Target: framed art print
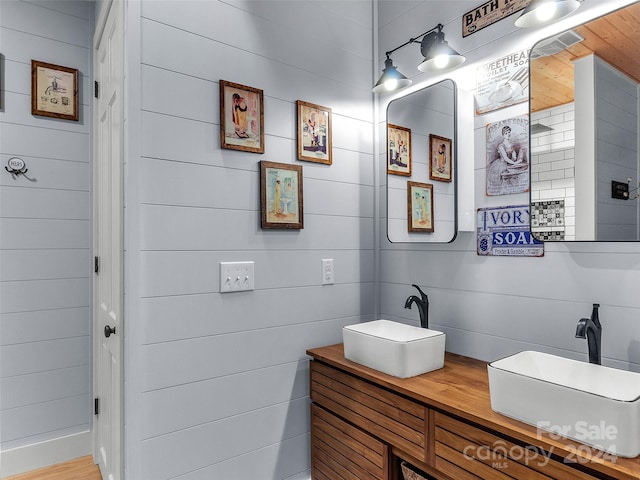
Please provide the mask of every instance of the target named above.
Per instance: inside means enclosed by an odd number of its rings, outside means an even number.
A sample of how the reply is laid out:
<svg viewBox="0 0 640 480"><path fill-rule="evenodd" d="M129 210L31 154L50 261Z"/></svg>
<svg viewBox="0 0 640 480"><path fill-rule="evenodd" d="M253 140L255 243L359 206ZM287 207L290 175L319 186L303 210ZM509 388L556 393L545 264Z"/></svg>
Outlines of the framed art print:
<svg viewBox="0 0 640 480"><path fill-rule="evenodd" d="M229 82L221 79L219 83L220 93L220 128L221 148L245 151L255 153L264 153L264 110L263 91L259 89Z"/></svg>
<svg viewBox="0 0 640 480"><path fill-rule="evenodd" d="M79 70L38 61L32 59L31 64L31 114L75 121L79 121L78 100L78 71Z"/></svg>
<svg viewBox="0 0 640 480"><path fill-rule="evenodd" d="M298 156L299 160L321 163L330 165L332 161L331 109L299 100L297 102L297 128Z"/></svg>
<svg viewBox="0 0 640 480"><path fill-rule="evenodd" d="M434 216L433 193L433 185L423 183L407 181L407 206L408 232L417 232L434 233Z"/></svg>
<svg viewBox="0 0 640 480"><path fill-rule="evenodd" d="M266 161L260 161L260 168L261 228L266 229L303 229L303 195L302 166L270 162Z"/></svg>
<svg viewBox="0 0 640 480"><path fill-rule="evenodd" d="M397 125L387 124L387 173L398 175L411 176L411 129Z"/></svg>
<svg viewBox="0 0 640 480"><path fill-rule="evenodd" d="M431 180L447 182L451 182L452 178L452 144L451 139L431 134L429 136L429 150L430 154L429 165L429 176Z"/></svg>

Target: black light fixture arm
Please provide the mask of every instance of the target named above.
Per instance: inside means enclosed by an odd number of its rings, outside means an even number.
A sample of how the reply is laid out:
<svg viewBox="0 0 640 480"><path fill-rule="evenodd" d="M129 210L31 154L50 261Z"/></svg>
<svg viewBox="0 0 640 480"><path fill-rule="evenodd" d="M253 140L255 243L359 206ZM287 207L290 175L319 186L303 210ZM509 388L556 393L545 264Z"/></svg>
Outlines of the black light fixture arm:
<svg viewBox="0 0 640 480"><path fill-rule="evenodd" d="M432 28L425 32L415 37L411 38L406 42L399 46L384 53L388 59L392 53L402 48L407 45L414 43L421 43L417 40L421 39L428 34L438 30L438 33L441 33L444 26L442 24L438 24L437 26Z"/></svg>

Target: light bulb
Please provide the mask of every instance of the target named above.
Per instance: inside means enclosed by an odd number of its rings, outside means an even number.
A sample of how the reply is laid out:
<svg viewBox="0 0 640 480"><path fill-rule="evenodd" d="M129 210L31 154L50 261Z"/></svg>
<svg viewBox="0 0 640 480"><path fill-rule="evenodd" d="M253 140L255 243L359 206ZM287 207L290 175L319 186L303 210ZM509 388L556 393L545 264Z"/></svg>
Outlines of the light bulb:
<svg viewBox="0 0 640 480"><path fill-rule="evenodd" d="M398 80L396 79L390 79L384 82L384 86L387 91L391 91L395 90L398 86Z"/></svg>
<svg viewBox="0 0 640 480"><path fill-rule="evenodd" d="M557 6L556 2L547 2L539 6L536 10L536 16L538 20L542 22L546 22L554 16L556 12Z"/></svg>
<svg viewBox="0 0 640 480"><path fill-rule="evenodd" d="M449 55L444 54L440 54L433 59L434 64L438 69L442 69L446 67L449 63Z"/></svg>

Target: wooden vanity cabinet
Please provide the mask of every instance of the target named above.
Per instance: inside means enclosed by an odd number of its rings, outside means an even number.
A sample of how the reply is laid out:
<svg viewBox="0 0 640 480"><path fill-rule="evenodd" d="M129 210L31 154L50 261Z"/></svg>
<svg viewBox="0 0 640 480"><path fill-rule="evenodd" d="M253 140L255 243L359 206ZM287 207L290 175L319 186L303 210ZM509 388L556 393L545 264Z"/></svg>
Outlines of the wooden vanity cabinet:
<svg viewBox="0 0 640 480"><path fill-rule="evenodd" d="M640 461L619 458L609 462L573 454L564 442L554 443L523 433L522 429L505 430L503 423L491 428L497 415L484 405L489 397L485 378L477 379L482 370L480 362L462 357L453 358L449 366L436 373L408 379L395 379L346 361L337 345L308 351L314 359L310 364L311 426L311 454L312 480L403 480L399 464L404 460L426 473L428 479L450 480L627 480L640 478ZM465 411L448 407L448 401L455 403L466 398L472 417Z"/></svg>
<svg viewBox="0 0 640 480"><path fill-rule="evenodd" d="M364 480L400 480L398 457L392 453L392 447L405 452L407 457L414 458L414 463L426 464L427 448L427 434L430 430L430 411L423 405L345 372L317 361L312 361L310 366L311 422L311 463L313 480L359 479Z"/></svg>
<svg viewBox="0 0 640 480"><path fill-rule="evenodd" d="M387 445L360 429L342 420L338 417L319 406L311 404L311 442L312 478L319 480L334 480L338 478L351 478L381 480L389 480L389 449Z"/></svg>
<svg viewBox="0 0 640 480"><path fill-rule="evenodd" d="M593 476L577 469L552 453L541 448L514 441L440 413L435 413L435 469L446 474L450 478L456 480L508 480L519 479L596 480L606 478Z"/></svg>
<svg viewBox="0 0 640 480"><path fill-rule="evenodd" d="M313 361L310 366L311 384L311 400L349 422L390 445L397 447L418 459L425 460L428 411L425 406L366 381L317 361Z"/></svg>

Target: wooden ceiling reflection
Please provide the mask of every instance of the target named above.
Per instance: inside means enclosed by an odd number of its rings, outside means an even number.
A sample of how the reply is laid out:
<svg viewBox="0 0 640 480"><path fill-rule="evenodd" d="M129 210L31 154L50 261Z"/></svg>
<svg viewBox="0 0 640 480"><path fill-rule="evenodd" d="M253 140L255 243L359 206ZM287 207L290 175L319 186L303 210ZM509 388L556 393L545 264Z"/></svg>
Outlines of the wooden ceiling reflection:
<svg viewBox="0 0 640 480"><path fill-rule="evenodd" d="M568 103L573 101L574 77L573 61L593 53L640 83L640 2L587 23L572 30L582 36L584 40L557 54L531 60L530 69L531 111L533 112Z"/></svg>

